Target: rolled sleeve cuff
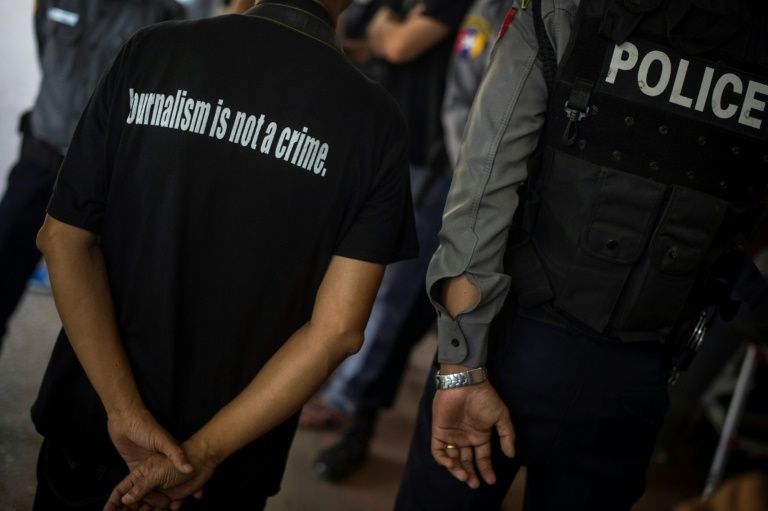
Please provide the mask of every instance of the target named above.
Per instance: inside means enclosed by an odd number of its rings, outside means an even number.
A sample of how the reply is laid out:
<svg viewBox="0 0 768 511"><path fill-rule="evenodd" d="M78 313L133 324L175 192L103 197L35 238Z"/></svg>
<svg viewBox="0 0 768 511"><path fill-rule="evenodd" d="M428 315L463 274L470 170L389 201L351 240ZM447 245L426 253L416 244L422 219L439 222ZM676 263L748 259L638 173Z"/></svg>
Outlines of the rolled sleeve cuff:
<svg viewBox="0 0 768 511"><path fill-rule="evenodd" d="M493 273L478 275L468 271L465 264L455 267L451 264L446 264L445 247L440 247L432 259L427 277L427 293L437 313L438 362L443 363L463 365L469 367L480 367L485 365L487 357L489 332L491 323L503 306L509 288L510 280L507 275L500 273ZM454 318L447 311L441 302L439 283L446 279L464 274L480 290L480 298L477 304Z"/></svg>
<svg viewBox="0 0 768 511"><path fill-rule="evenodd" d="M488 330L487 325L474 325L462 321L462 314L455 319L443 312L439 313L437 322L438 332L438 363L457 364L473 368L484 366L487 358L487 340ZM467 339L472 339L471 347Z"/></svg>
<svg viewBox="0 0 768 511"><path fill-rule="evenodd" d="M463 333L458 321L445 312L439 310L443 307L438 305L438 318L437 322L438 334L438 363L461 364L463 365L469 352L467 340Z"/></svg>

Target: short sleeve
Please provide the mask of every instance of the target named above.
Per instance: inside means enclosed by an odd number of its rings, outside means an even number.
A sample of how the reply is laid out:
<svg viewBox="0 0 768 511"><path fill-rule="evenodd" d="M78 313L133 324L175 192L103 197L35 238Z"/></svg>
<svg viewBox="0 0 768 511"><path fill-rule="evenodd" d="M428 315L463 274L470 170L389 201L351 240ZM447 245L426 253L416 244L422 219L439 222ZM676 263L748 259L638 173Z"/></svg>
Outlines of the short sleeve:
<svg viewBox="0 0 768 511"><path fill-rule="evenodd" d="M98 83L80 118L67 152L59 171L47 212L53 217L63 222L89 231L95 234L100 234L107 193L112 160L108 140L108 134L112 123L122 124L116 109L115 97L123 63L126 57L128 44L126 44Z"/></svg>
<svg viewBox="0 0 768 511"><path fill-rule="evenodd" d="M381 264L388 264L401 260L418 256L418 243L415 230L408 159L408 150L405 126L390 146L365 201L344 235L336 251L336 255Z"/></svg>
<svg viewBox="0 0 768 511"><path fill-rule="evenodd" d="M457 30L460 26L463 19L472 2L471 0L425 0L425 9L423 14L440 22L448 26L453 31Z"/></svg>

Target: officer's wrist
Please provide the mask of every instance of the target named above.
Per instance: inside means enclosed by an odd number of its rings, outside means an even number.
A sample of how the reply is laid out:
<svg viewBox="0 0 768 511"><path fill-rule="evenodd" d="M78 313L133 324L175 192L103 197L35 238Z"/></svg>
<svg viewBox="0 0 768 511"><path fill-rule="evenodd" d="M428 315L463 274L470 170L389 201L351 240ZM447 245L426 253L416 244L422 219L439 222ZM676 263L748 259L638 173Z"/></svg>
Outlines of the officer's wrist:
<svg viewBox="0 0 768 511"><path fill-rule="evenodd" d="M444 363L439 365L439 373L444 375L447 374L453 374L461 372L468 371L474 368L461 365L457 364L450 364Z"/></svg>
<svg viewBox="0 0 768 511"><path fill-rule="evenodd" d="M464 370L458 371L446 372L438 371L435 377L435 385L437 390L445 390L462 388L480 385L486 383L487 379L487 373L485 367L472 368L472 369L461 366ZM446 367L447 370L453 370L458 366Z"/></svg>

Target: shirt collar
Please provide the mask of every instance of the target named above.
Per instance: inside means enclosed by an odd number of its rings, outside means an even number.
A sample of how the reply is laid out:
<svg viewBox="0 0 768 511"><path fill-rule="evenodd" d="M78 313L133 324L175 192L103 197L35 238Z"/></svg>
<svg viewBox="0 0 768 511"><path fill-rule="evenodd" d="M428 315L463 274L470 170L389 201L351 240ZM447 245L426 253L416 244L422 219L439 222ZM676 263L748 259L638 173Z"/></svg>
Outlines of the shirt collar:
<svg viewBox="0 0 768 511"><path fill-rule="evenodd" d="M329 15L325 9L317 3L312 0L261 0L261 3L270 3L287 5L301 9L321 19L333 27L333 23Z"/></svg>

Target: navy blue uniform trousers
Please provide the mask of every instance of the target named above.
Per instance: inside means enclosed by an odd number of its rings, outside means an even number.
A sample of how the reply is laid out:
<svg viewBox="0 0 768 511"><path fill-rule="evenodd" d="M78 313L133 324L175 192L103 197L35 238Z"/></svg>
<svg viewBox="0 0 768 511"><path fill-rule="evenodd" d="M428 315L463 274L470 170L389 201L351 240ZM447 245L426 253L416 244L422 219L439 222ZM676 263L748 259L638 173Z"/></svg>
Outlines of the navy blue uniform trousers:
<svg viewBox="0 0 768 511"><path fill-rule="evenodd" d="M433 367L420 405L416 428L396 505L397 511L490 511L498 509L521 465L527 468L524 510L529 511L628 511L644 492L645 476L657 433L668 405L667 384L668 365L664 347L657 343L622 344L599 339L519 316L508 319L501 343L489 347L488 370L491 383L509 408L516 433L516 457L510 460L504 456L494 435L493 464L498 483L474 490L456 480L432 458L430 450L431 406L435 390Z"/></svg>

